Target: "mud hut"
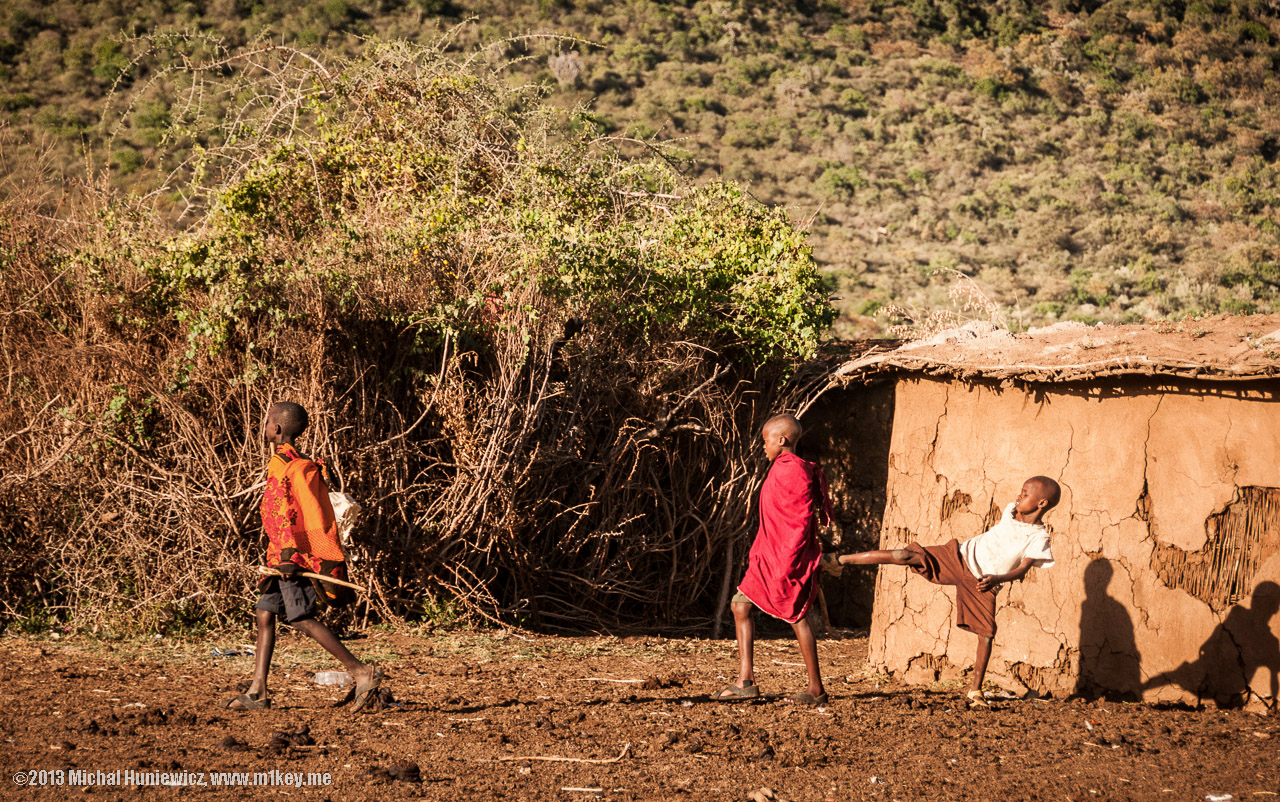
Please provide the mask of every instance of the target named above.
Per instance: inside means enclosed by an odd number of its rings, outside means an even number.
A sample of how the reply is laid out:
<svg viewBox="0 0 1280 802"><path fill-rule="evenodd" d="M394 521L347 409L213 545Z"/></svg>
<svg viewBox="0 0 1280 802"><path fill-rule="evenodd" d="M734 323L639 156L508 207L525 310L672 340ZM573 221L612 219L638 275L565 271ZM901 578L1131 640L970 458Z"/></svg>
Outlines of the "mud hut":
<svg viewBox="0 0 1280 802"><path fill-rule="evenodd" d="M892 349L864 354L838 368L836 388L810 413L825 423L824 455L831 473L865 478L837 488L863 530L878 523L880 548L963 540L985 531L1029 475L1046 474L1060 480L1064 497L1049 517L1056 564L1000 591L995 645L988 678L1012 691L1260 707L1274 705L1280 696L1280 411L1280 316L1254 316L1122 328L1063 324L1018 335L978 324ZM899 567L883 567L874 580L870 657L877 669L917 682L957 679L973 664L975 637L955 627L952 596ZM880 509L866 502L880 491Z"/></svg>

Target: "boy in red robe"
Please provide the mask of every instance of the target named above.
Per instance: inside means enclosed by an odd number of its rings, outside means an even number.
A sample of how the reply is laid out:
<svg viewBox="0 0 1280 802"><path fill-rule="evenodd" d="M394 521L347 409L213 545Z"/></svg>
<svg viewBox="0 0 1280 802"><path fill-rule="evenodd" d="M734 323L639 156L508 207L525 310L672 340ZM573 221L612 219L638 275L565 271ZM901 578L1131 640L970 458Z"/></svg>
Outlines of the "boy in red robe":
<svg viewBox="0 0 1280 802"><path fill-rule="evenodd" d="M767 420L763 430L764 450L772 465L759 493L759 528L749 555L748 569L732 601L740 663L738 683L724 688L716 698L725 702L759 697L753 669L754 628L752 618L752 605L790 624L797 638L808 676L806 691L784 697L789 702L811 705L828 702L819 670L815 637L805 617L817 593L822 556L817 534L820 516L824 524L831 520L831 505L827 496L825 476L817 465L803 460L793 452L803 431L797 418L783 414Z"/></svg>
<svg viewBox="0 0 1280 802"><path fill-rule="evenodd" d="M261 511L264 532L268 535L268 563L284 576L265 578L260 584L261 595L256 605L257 635L255 670L249 691L224 703L226 708L240 710L259 710L271 707L266 681L274 648L276 616L283 616L290 625L314 639L351 673L356 682L353 711L362 710L383 679L383 669L360 662L327 627L315 619L317 590L331 603L339 599L336 586L292 576L302 570L345 580L345 559L339 543L337 528L320 464L298 453L293 441L308 427L308 415L301 405L283 401L269 408L263 438L274 445L274 455L270 461Z"/></svg>

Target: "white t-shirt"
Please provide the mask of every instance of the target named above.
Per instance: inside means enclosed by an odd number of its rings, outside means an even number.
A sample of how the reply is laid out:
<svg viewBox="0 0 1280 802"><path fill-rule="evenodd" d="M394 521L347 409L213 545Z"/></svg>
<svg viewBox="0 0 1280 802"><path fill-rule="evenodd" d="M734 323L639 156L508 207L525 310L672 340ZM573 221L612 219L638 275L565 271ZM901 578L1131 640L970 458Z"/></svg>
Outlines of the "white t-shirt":
<svg viewBox="0 0 1280 802"><path fill-rule="evenodd" d="M962 560L975 577L1007 573L1017 566L1024 558L1032 558L1036 567L1050 567L1053 563L1049 535L1044 525L1021 522L1013 518L1015 503L1011 502L1005 508L1000 521L986 532L961 544L960 549Z"/></svg>

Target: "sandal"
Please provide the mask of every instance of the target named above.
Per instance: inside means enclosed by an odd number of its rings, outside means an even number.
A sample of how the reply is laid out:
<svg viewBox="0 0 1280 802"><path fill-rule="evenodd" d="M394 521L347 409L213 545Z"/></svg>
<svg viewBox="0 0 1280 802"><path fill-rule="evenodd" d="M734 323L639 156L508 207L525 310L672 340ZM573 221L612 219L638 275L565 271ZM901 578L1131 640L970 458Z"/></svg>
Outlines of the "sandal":
<svg viewBox="0 0 1280 802"><path fill-rule="evenodd" d="M366 684L357 683L353 691L353 703L352 712L358 712L364 708L380 685L386 674L381 667L374 667L371 677Z"/></svg>
<svg viewBox="0 0 1280 802"><path fill-rule="evenodd" d="M802 692L785 696L783 700L789 703L807 706L813 706L824 705L828 703L828 695L824 692L815 697L807 692Z"/></svg>
<svg viewBox="0 0 1280 802"><path fill-rule="evenodd" d="M267 697L255 697L246 693L238 696L223 703L222 708L233 710L256 711L269 709L271 706L271 700ZM234 706L239 703L238 707Z"/></svg>
<svg viewBox="0 0 1280 802"><path fill-rule="evenodd" d="M758 685L754 684L745 686L731 685L726 686L719 694L714 697L717 701L728 702L740 701L746 699L755 699L759 697L760 693Z"/></svg>
<svg viewBox="0 0 1280 802"><path fill-rule="evenodd" d="M970 708L976 708L991 709L990 703L986 701L985 697L982 691L978 690L971 690L965 695Z"/></svg>

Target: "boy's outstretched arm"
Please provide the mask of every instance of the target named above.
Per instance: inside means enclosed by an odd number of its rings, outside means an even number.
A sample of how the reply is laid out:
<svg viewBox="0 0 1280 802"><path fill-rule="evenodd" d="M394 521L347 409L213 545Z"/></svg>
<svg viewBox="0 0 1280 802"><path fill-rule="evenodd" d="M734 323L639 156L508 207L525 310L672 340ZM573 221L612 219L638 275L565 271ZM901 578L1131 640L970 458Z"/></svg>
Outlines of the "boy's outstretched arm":
<svg viewBox="0 0 1280 802"><path fill-rule="evenodd" d="M1008 573L982 576L978 581L978 589L985 592L1007 582L1022 579L1033 566L1035 561L1031 558L1024 558L1018 566Z"/></svg>

